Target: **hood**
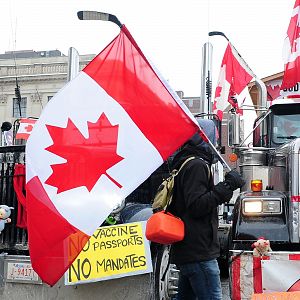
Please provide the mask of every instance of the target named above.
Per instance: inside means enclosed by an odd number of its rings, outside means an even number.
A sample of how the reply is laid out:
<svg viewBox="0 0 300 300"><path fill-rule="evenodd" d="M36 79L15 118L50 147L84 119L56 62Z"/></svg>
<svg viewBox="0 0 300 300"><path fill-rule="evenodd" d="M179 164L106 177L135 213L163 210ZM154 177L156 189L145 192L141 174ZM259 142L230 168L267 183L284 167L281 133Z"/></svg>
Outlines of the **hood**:
<svg viewBox="0 0 300 300"><path fill-rule="evenodd" d="M217 130L213 121L212 120L204 119L199 119L197 121L200 127L201 127L208 138L214 146L216 145L217 137ZM208 144L204 141L203 140L199 134L200 133L196 133L187 143L188 144L206 152L211 153L213 153Z"/></svg>
<svg viewBox="0 0 300 300"><path fill-rule="evenodd" d="M192 138L187 141L179 152L175 156L172 162L173 168L177 168L187 157L193 156L197 156L201 157L205 160L210 164L217 163L218 159L207 143L202 139L198 132L192 136ZM217 137L217 130L213 121L205 119L201 119L196 121L214 146L216 145Z"/></svg>

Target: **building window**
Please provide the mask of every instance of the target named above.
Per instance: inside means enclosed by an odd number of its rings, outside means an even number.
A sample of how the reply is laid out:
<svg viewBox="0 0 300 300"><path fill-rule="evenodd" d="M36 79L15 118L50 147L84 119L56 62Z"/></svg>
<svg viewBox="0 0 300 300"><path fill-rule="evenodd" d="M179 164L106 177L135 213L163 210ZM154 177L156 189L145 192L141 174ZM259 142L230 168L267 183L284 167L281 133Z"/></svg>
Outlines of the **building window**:
<svg viewBox="0 0 300 300"><path fill-rule="evenodd" d="M48 103L52 98L54 96L48 96Z"/></svg>
<svg viewBox="0 0 300 300"><path fill-rule="evenodd" d="M189 107L193 107L193 99L189 99L188 101L189 105L188 103Z"/></svg>
<svg viewBox="0 0 300 300"><path fill-rule="evenodd" d="M26 97L22 97L20 102L19 104L17 98L13 98L13 117L15 118L26 117L27 99ZM21 111L21 115L20 113Z"/></svg>

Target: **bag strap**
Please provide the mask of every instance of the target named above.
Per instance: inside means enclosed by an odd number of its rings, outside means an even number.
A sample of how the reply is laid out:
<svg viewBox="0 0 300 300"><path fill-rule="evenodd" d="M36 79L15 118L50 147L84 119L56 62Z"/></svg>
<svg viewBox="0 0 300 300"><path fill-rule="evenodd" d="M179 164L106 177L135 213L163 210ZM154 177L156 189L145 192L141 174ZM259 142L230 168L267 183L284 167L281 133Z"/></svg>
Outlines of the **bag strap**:
<svg viewBox="0 0 300 300"><path fill-rule="evenodd" d="M205 160L200 157L197 158L200 159L205 163L205 164L207 168L208 172L208 178L210 181L211 175L211 170L208 164Z"/></svg>
<svg viewBox="0 0 300 300"><path fill-rule="evenodd" d="M187 158L181 165L179 169L178 170L174 170L175 172L174 171L174 176L177 176L178 174L187 163L192 160L196 158L197 157L192 156L192 157Z"/></svg>
<svg viewBox="0 0 300 300"><path fill-rule="evenodd" d="M174 179L188 162L194 159L195 159L197 158L193 156L188 158L181 164L181 165L179 169L178 170L174 169L171 174ZM167 213L169 205L170 205L172 201L172 197L170 197L169 200L166 205L165 213Z"/></svg>

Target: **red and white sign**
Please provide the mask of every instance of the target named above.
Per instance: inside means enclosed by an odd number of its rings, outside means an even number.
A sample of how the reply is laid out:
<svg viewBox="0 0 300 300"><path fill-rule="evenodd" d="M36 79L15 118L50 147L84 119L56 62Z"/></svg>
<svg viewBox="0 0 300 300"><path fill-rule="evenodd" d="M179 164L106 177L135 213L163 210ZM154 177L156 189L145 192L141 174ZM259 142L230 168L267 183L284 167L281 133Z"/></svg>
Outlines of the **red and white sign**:
<svg viewBox="0 0 300 300"><path fill-rule="evenodd" d="M27 140L29 137L37 120L33 119L22 118L24 119L20 119L20 124L15 138L18 139L23 139Z"/></svg>
<svg viewBox="0 0 300 300"><path fill-rule="evenodd" d="M300 82L300 49L299 45L300 41L300 24L299 20L300 16L299 14L300 6L300 0L296 0L292 13L291 19L288 28L286 37L284 43L284 47L283 51L285 68L284 66L284 74L282 83L281 88L283 96L300 96L300 90L299 92Z"/></svg>
<svg viewBox="0 0 300 300"><path fill-rule="evenodd" d="M271 252L270 256L258 257L254 257L251 252L246 253L246 252L241 255L233 256L232 259L232 263L230 267L231 285L231 290L232 300L237 300L250 299L253 294L273 292L300 291L300 253L276 252Z"/></svg>
<svg viewBox="0 0 300 300"><path fill-rule="evenodd" d="M213 112L222 120L223 116L223 112L228 106L230 104L237 109L237 112L241 112L240 108L245 99L248 95L248 91L247 84L251 81L254 76L251 71L240 58L236 50L228 43L222 62L218 81L215 93L215 98L213 108Z"/></svg>
<svg viewBox="0 0 300 300"><path fill-rule="evenodd" d="M82 71L53 97L44 110L27 142L26 151L27 164L26 169L27 213L30 255L33 268L44 281L50 285L54 285L64 273L77 256L88 239L118 204L143 182L181 145L198 130L198 123L177 95L157 73L145 57L125 26L122 27L120 34ZM70 241L79 241L75 251L68 251Z"/></svg>

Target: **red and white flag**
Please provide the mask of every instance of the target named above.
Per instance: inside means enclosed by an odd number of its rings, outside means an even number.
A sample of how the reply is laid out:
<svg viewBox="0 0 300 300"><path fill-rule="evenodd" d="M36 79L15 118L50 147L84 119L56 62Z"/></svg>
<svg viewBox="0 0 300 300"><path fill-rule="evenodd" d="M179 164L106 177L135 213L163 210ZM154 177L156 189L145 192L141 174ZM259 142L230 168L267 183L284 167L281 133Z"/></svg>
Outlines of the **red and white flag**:
<svg viewBox="0 0 300 300"><path fill-rule="evenodd" d="M36 120L34 119L22 118L24 119L20 119L20 124L15 138L18 139L23 139L27 140L29 137L33 129L34 125L36 122Z"/></svg>
<svg viewBox="0 0 300 300"><path fill-rule="evenodd" d="M300 39L300 17L299 13L300 5L300 0L296 0L287 32L287 35L284 42L283 57L284 55L284 65L285 63L283 80L280 89L282 90L281 95L284 96L291 96L296 95L300 96L300 45L299 47Z"/></svg>
<svg viewBox="0 0 300 300"><path fill-rule="evenodd" d="M219 119L222 120L223 116L223 112L227 107L230 103L233 107L237 109L237 112L241 112L240 107L243 102L244 102L248 92L247 88L247 84L251 81L254 75L247 65L241 59L238 54L234 47L232 47L230 43L228 43L222 62L218 81L215 93L215 98L213 106L213 112L218 115Z"/></svg>
<svg viewBox="0 0 300 300"><path fill-rule="evenodd" d="M125 26L122 26L120 34L87 66L70 82L55 95L44 109L27 143L26 150L26 178L29 245L31 261L34 269L45 283L54 285L74 260L92 234L118 204L153 173L172 153L198 130L198 123L177 95L157 73L145 57Z"/></svg>

